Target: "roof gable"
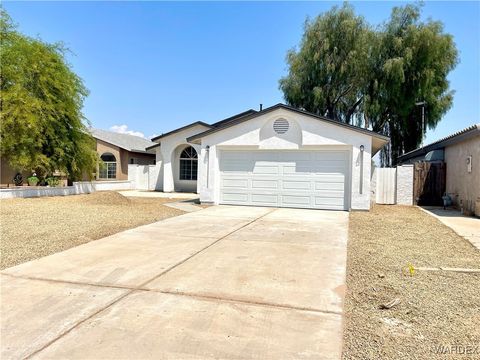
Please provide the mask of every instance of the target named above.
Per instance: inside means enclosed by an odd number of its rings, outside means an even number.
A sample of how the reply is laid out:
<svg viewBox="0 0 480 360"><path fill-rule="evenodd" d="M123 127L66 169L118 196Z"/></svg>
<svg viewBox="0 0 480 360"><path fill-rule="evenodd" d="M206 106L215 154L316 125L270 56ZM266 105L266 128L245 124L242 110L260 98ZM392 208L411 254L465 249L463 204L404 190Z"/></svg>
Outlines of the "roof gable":
<svg viewBox="0 0 480 360"><path fill-rule="evenodd" d="M280 103L260 111L253 111L253 112L223 123L222 122L217 126L203 132L187 138L187 142L193 142L211 134L242 123L278 109L283 109L304 115L338 126L347 128L354 131L360 132L385 141L389 141L388 137L377 133L370 130L336 121L331 119Z"/></svg>

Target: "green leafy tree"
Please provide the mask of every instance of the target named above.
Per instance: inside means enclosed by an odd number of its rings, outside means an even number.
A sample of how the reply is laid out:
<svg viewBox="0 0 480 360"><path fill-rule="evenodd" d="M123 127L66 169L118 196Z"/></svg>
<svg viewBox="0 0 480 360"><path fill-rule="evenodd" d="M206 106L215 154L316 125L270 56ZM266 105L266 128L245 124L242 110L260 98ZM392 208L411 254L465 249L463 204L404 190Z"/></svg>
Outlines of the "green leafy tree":
<svg viewBox="0 0 480 360"><path fill-rule="evenodd" d="M378 33L376 41L372 46L374 55L370 59L370 72L372 76L365 92L364 114L368 124L376 131L389 135L391 139L390 150L382 152L382 163L387 165L396 163L397 158L404 153L415 149L421 144L427 127L433 130L453 103L454 92L449 89L448 73L456 66L458 54L452 36L443 32L442 22L430 21L425 23L420 21L420 7L416 5L408 5L404 7L394 7L389 21L385 23ZM425 116L422 120L422 109L418 103L424 103Z"/></svg>
<svg viewBox="0 0 480 360"><path fill-rule="evenodd" d="M0 147L2 158L7 160L13 168L34 171L43 175L51 174L56 170L66 172L71 180L80 179L85 174L89 176L96 167L98 156L95 150L95 141L89 133L82 112L83 102L88 93L82 81L71 69L65 58L66 49L60 44L50 44L23 35L18 32L4 9L0 7L0 107L1 119L0 134L1 138Z"/></svg>
<svg viewBox="0 0 480 360"><path fill-rule="evenodd" d="M457 65L457 51L451 35L444 33L442 23L434 21L420 22L420 5L409 5L394 8L390 19L375 31L355 14L348 4L339 9L335 8L320 16L313 22L307 22L300 50L288 52L289 74L279 81L287 103L341 121L363 126L390 136L391 142L386 150L382 151L382 165L391 165L396 163L398 156L419 146L425 133L425 127L433 129L453 103L453 91L449 90L448 73ZM422 109L415 104L425 102L425 122L422 129Z"/></svg>
<svg viewBox="0 0 480 360"><path fill-rule="evenodd" d="M289 74L280 80L280 87L284 94L286 102L293 106L302 108L308 111L347 123L352 123L364 96L363 92L368 76L369 43L373 34L363 18L354 14L353 8L347 4L340 8L336 7L312 21L306 20L304 33L299 51L292 50L287 53L287 60L289 67Z"/></svg>

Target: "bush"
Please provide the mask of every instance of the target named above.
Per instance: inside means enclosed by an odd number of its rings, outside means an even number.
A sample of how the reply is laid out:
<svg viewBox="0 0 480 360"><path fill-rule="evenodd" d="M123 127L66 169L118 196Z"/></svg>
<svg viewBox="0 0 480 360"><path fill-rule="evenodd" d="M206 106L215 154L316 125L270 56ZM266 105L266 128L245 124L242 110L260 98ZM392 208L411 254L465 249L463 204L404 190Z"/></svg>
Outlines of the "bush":
<svg viewBox="0 0 480 360"><path fill-rule="evenodd" d="M51 187L55 187L59 185L59 179L56 177L50 177L46 178L46 183Z"/></svg>
<svg viewBox="0 0 480 360"><path fill-rule="evenodd" d="M38 184L39 180L40 179L36 176L31 176L27 178L27 183L28 181L29 186L36 186Z"/></svg>

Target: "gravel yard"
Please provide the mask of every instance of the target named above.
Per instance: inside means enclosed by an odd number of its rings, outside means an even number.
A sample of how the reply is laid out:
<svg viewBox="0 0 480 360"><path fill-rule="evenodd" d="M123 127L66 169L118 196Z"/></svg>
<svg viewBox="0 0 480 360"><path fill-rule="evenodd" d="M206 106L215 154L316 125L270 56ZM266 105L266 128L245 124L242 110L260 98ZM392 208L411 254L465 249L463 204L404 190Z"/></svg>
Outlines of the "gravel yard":
<svg viewBox="0 0 480 360"><path fill-rule="evenodd" d="M480 359L480 273L473 274L439 271L414 271L413 275L409 272L410 265L414 267L433 267L480 268L480 251L437 220L415 207L389 206L376 206L369 212L351 212L350 219L347 272L347 294L345 303L346 323L345 321L343 359ZM389 309L380 310L380 306L396 298L400 299L401 303ZM458 355L463 351L475 352L468 355Z"/></svg>
<svg viewBox="0 0 480 360"><path fill-rule="evenodd" d="M98 192L94 194L59 197L50 197L0 200L0 234L1 268L2 269L57 252L131 228L160 220L185 213L162 204L176 201L175 199L145 198L127 198L115 192Z"/></svg>

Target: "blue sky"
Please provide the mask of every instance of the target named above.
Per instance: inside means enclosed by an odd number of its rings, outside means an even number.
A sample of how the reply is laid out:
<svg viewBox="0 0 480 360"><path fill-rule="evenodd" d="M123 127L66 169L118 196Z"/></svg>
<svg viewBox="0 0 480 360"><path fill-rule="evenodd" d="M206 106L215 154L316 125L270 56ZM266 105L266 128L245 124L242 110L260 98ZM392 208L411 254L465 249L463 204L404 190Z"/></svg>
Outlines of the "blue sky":
<svg viewBox="0 0 480 360"><path fill-rule="evenodd" d="M4 6L17 24L21 32L51 42L62 41L75 53L68 58L75 72L81 76L90 92L85 104L84 113L95 127L106 129L113 127L141 132L147 137L165 132L197 120L213 122L250 108L257 108L259 103L269 106L284 100L277 81L287 72L285 57L287 50L299 44L306 16L314 17L340 3L326 2L199 2L192 3L140 2L3 2ZM450 75L451 86L456 92L454 105L436 129L427 133L427 143L480 121L480 2L425 2L423 17L442 21L445 25L445 31L453 35L460 53L460 63ZM372 24L378 24L387 19L393 6L403 4L398 2L351 2L357 12L362 15Z"/></svg>

